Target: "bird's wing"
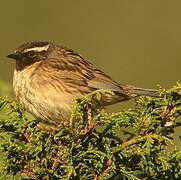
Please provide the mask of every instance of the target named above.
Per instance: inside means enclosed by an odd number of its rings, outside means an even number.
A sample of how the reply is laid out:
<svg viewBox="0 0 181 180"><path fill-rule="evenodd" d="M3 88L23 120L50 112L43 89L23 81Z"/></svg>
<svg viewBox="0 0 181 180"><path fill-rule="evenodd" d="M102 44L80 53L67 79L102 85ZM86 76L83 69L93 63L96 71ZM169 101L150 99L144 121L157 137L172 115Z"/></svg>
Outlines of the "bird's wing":
<svg viewBox="0 0 181 180"><path fill-rule="evenodd" d="M52 77L49 76L52 80L53 81L57 81L57 83L64 92L69 92L72 97L76 97L80 96L85 95L95 90L103 89L106 90L110 90L114 92L114 94L110 94L110 93L103 95L99 101L95 100L96 101L92 103L96 105L105 106L110 105L118 102L126 100L130 98L129 96L119 84L114 81L102 71L97 69L88 61L80 55L76 53L73 51L66 49L61 49L60 53L56 59L55 58L49 59L49 64L53 69L53 76L51 75ZM51 82L51 81L50 79L49 82Z"/></svg>
<svg viewBox="0 0 181 180"><path fill-rule="evenodd" d="M121 93L123 92L123 89L114 81L108 76L101 71L96 69L95 68L93 75L94 73L94 78L91 78L93 79L87 81L89 87L96 89L102 89L109 90Z"/></svg>
<svg viewBox="0 0 181 180"><path fill-rule="evenodd" d="M74 84L78 83L78 82L83 85L90 89L101 89L110 90L121 94L126 95L126 94L121 86L110 78L110 77L100 70L94 67L94 65L92 64L79 54L70 49L62 48L61 49L61 54L59 54L59 62L58 66L56 65L55 67L58 67L59 71L60 69L62 70L60 76L59 76L61 79L64 78L64 82L66 82Z"/></svg>

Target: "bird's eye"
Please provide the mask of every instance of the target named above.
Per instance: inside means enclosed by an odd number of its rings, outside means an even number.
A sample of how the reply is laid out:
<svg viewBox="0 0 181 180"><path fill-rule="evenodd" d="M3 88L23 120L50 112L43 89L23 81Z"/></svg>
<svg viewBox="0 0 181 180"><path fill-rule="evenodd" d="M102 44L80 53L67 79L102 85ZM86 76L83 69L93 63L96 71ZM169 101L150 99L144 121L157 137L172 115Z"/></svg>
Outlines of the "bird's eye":
<svg viewBox="0 0 181 180"><path fill-rule="evenodd" d="M29 51L28 53L28 57L32 58L36 57L36 53L33 51Z"/></svg>

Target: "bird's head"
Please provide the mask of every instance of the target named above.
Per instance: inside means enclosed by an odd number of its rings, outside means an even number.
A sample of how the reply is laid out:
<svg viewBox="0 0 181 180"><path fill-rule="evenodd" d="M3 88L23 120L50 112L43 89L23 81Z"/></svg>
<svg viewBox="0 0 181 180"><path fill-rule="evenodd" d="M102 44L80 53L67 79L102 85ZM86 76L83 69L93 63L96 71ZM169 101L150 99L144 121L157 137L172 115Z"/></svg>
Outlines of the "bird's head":
<svg viewBox="0 0 181 180"><path fill-rule="evenodd" d="M15 59L18 64L24 64L25 66L33 64L33 63L41 60L46 59L51 52L54 46L54 44L46 41L36 41L32 42L26 43L17 48L14 52L6 56L9 58L14 59Z"/></svg>

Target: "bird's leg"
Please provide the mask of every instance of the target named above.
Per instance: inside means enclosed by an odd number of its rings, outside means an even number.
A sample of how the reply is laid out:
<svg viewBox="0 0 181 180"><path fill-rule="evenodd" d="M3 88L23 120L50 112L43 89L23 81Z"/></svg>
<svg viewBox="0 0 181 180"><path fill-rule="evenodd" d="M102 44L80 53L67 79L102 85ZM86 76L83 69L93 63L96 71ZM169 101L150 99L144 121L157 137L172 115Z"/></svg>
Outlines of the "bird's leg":
<svg viewBox="0 0 181 180"><path fill-rule="evenodd" d="M25 123L23 129L23 136L25 144L30 143L31 139L30 141L30 136L28 132L28 127L27 123ZM26 121L25 120L25 122L26 122Z"/></svg>
<svg viewBox="0 0 181 180"><path fill-rule="evenodd" d="M90 105L88 105L87 108L87 120L86 127L82 130L82 134L86 134L92 131L92 129L95 127L95 123L92 118L92 109Z"/></svg>
<svg viewBox="0 0 181 180"><path fill-rule="evenodd" d="M89 130L90 130L94 128L95 124L92 118L92 111L91 107L88 107L87 114L88 121L87 125Z"/></svg>

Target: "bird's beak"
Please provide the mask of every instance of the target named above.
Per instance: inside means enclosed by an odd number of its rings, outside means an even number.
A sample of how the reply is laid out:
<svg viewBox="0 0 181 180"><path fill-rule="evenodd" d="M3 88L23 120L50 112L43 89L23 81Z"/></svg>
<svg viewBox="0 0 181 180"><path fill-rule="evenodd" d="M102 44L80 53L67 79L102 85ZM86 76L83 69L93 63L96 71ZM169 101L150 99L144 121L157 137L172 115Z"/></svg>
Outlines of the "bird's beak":
<svg viewBox="0 0 181 180"><path fill-rule="evenodd" d="M6 57L17 60L22 58L22 55L20 53L16 52L13 53L6 56Z"/></svg>

